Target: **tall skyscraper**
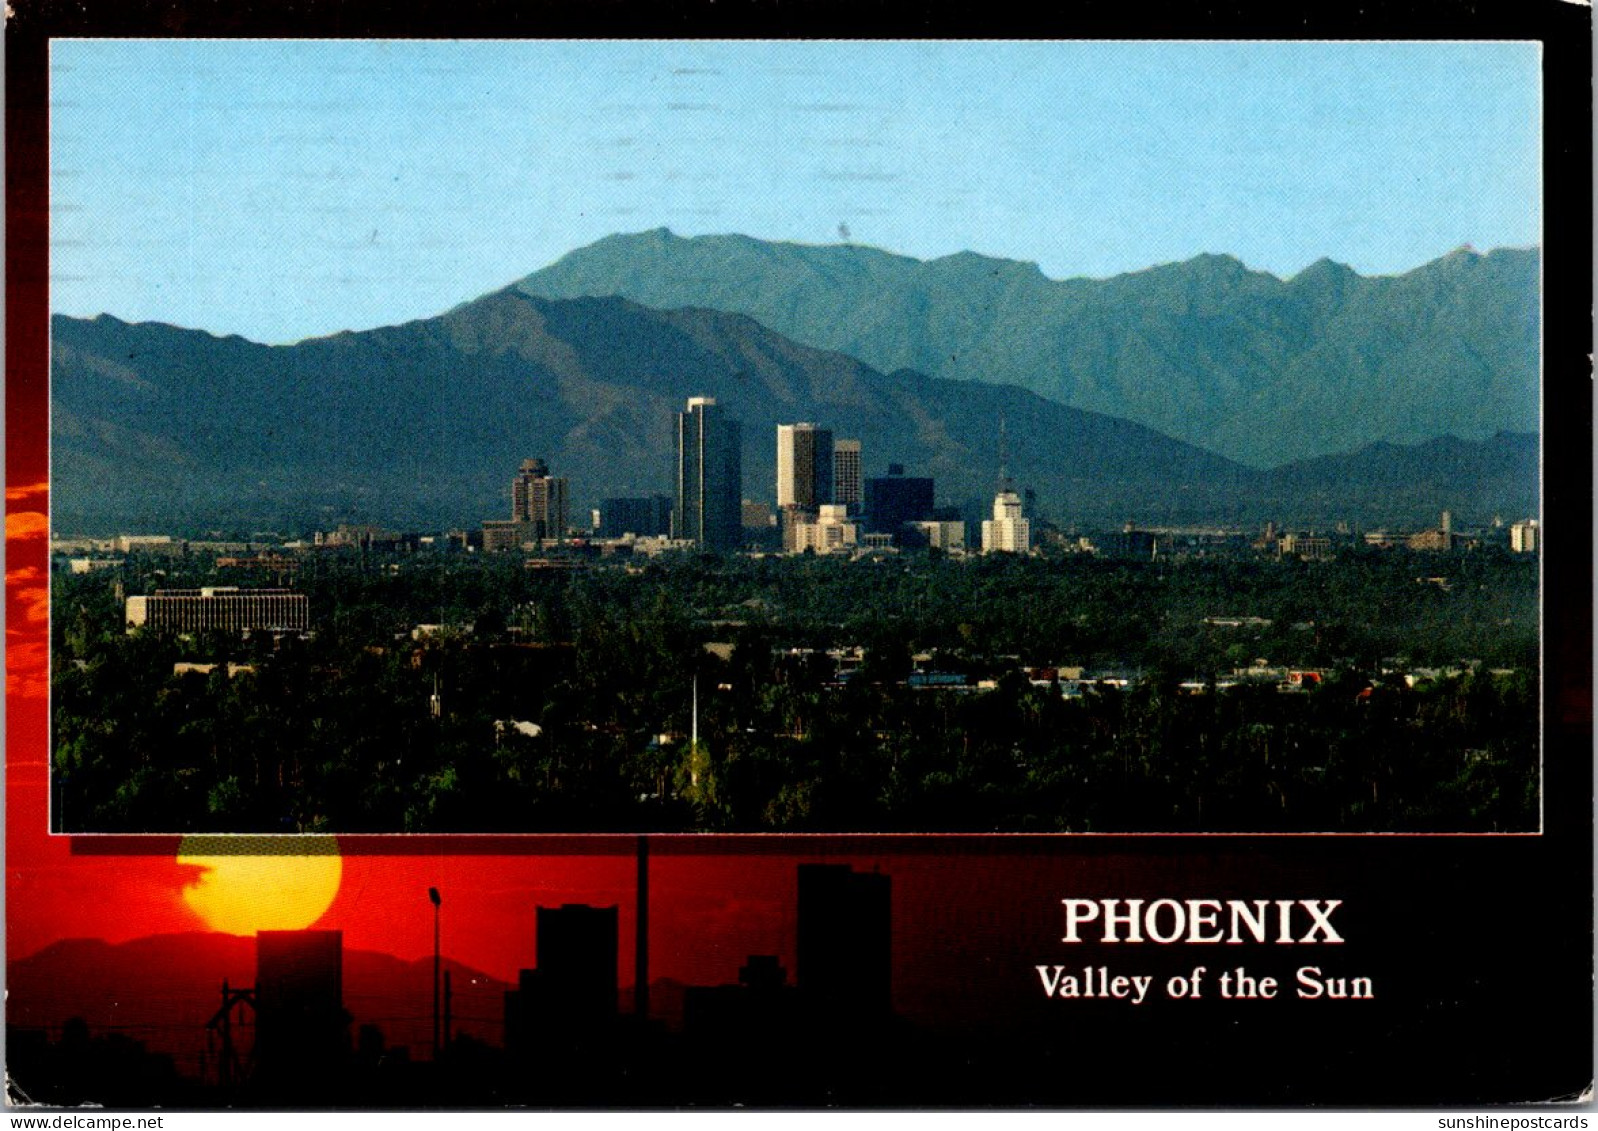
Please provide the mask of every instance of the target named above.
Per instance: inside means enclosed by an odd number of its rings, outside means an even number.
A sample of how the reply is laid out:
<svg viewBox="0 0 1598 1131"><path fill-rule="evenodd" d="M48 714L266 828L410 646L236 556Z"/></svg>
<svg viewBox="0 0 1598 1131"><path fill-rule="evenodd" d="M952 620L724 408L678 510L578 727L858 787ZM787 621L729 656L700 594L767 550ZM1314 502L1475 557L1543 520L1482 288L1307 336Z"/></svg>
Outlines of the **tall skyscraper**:
<svg viewBox="0 0 1598 1131"><path fill-rule="evenodd" d="M304 1085L335 1072L348 1048L348 1019L342 1000L342 932L324 930L262 931L256 934L257 955L255 1049L258 1078Z"/></svg>
<svg viewBox="0 0 1598 1131"><path fill-rule="evenodd" d="M505 994L505 1039L507 1051L514 1055L558 1049L569 1053L572 1039L599 1031L616 1019L618 1003L618 907L565 904L557 908L540 906L536 912L536 969L519 971L518 988Z"/></svg>
<svg viewBox="0 0 1598 1131"><path fill-rule="evenodd" d="M797 506L812 510L821 505L833 502L833 469L834 453L832 432L809 422L777 426L777 503L779 507Z"/></svg>
<svg viewBox="0 0 1598 1131"><path fill-rule="evenodd" d="M982 553L1005 552L1024 554L1030 552L1030 521L1023 516L1023 508L1020 496L1006 485L996 495L993 507L993 518L982 522Z"/></svg>
<svg viewBox="0 0 1598 1131"><path fill-rule="evenodd" d="M853 439L840 439L835 442L833 452L833 502L847 506L851 514L859 513L863 497L862 462L861 441Z"/></svg>
<svg viewBox="0 0 1598 1131"><path fill-rule="evenodd" d="M567 506L568 484L564 478L554 478L549 475L547 463L541 459L525 459L512 485L512 522L524 524L532 540L559 540L565 537L568 523Z"/></svg>
<svg viewBox="0 0 1598 1131"><path fill-rule="evenodd" d="M618 908L568 904L557 908L537 907L537 967L546 983L544 993L546 1005L569 1021L580 1017L597 1021L615 1016L617 1005Z"/></svg>
<svg viewBox="0 0 1598 1131"><path fill-rule="evenodd" d="M803 864L798 866L797 936L798 988L812 1006L823 1008L836 1017L851 1016L857 1020L886 1015L891 1009L891 888L889 876L874 872L858 872L844 864Z"/></svg>
<svg viewBox="0 0 1598 1131"><path fill-rule="evenodd" d="M690 397L684 412L678 414L676 504L673 520L673 536L713 549L730 550L742 546L741 500L741 430L738 422L727 417L724 409L711 397Z"/></svg>

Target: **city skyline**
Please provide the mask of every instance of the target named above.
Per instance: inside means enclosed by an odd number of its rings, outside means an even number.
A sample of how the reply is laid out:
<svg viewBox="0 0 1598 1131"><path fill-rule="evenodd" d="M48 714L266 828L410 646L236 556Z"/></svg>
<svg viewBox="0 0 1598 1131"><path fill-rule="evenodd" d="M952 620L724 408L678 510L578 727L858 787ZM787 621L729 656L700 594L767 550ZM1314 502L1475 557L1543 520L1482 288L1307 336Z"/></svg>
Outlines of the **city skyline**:
<svg viewBox="0 0 1598 1131"><path fill-rule="evenodd" d="M586 527L567 523L568 480L551 476L546 459L525 458L512 484L513 519L483 521L478 538L462 530L446 534L489 552L528 549L592 534L602 539L668 538L726 549L740 548L726 533L707 535L712 511L723 525L731 515L730 498L739 482L730 469L729 455L735 455L741 479L741 424L713 397L695 396L677 417L678 443L676 454L677 496L608 497L592 510ZM886 477L863 478L863 445L856 439L835 439L832 429L811 422L776 425L775 506L737 491L740 511L756 508L765 513L784 552L885 549L889 542L863 540L863 532L889 537L893 546L921 546L929 532L923 528L935 515L933 479L904 477L902 464L889 463ZM321 541L393 541L394 531L349 527L316 536ZM1027 553L1031 548L1026 522L1017 528L1011 515L1006 535L990 549ZM742 550L765 550L766 522L751 523L747 512L742 516ZM963 523L952 519L961 530L952 543L963 544ZM717 462L724 465L725 475L710 471ZM937 542L944 549L949 530Z"/></svg>
<svg viewBox="0 0 1598 1131"><path fill-rule="evenodd" d="M276 343L436 314L611 233L665 226L686 235L732 232L804 243L859 243L929 260L965 250L1037 263L1050 278L1103 277L1219 251L1286 278L1326 255L1367 274L1396 274L1462 246L1525 246L1541 242L1539 45L1532 43L521 43L61 40L52 46L52 298L57 312L164 321Z"/></svg>
<svg viewBox="0 0 1598 1131"><path fill-rule="evenodd" d="M435 972L431 1052L418 1038L417 1015L372 1016L374 1002L412 1005L420 985L405 968L373 962L394 948L346 948L342 915L309 912L310 926L261 927L241 936L242 921L210 921L207 935L254 943L254 976L237 966L238 949L194 934L132 939L134 946L182 954L212 973L170 984L156 999L129 992L121 1030L145 1037L137 1046L124 1039L98 1081L59 1079L63 1062L102 1034L106 1023L97 1011L67 1017L39 978L25 979L24 1002L10 1017L12 1037L24 1036L14 1062L31 1070L28 1085L126 1088L119 1071L141 1061L158 1074L162 1057L190 1087L261 1088L269 1104L278 1098L347 1095L356 1064L372 1069L386 1045L399 1055L388 1067L405 1071L415 1059L444 1062L487 1046L504 1051L503 1071L527 1074L517 1058L536 1053L541 1063L570 1054L572 1041L619 1055L622 1039L661 1042L669 1029L719 1039L730 1022L824 1025L844 1014L867 1024L887 1019L892 1005L890 878L875 860L867 872L850 863L791 857L769 877L782 898L752 907L765 948L737 960L720 951L699 967L714 975L690 980L651 974L648 953L658 944L678 971L682 941L648 926L651 891L648 843L638 837L632 900L602 903L536 900L531 907L531 933L493 931L519 965L512 977L489 975L456 957L475 932L454 930L447 952L434 932L433 965L446 967L441 998ZM191 1012L216 994L223 1004L206 1024L173 1024L171 1010L184 992ZM252 873L257 889L281 897L293 894L293 880L258 868ZM259 864L258 857L202 854L222 843L193 844L210 872L225 863ZM433 909L458 913L458 888L428 888ZM75 961L70 945L61 954L34 956L49 968ZM674 1000L651 1010L650 985L665 988ZM50 1034L58 1034L59 1060L43 1054ZM683 922L663 905L668 929ZM497 922L506 921L504 901L495 898ZM81 1026L82 1042L73 1047L72 1027ZM156 1074L154 1088L174 1087Z"/></svg>

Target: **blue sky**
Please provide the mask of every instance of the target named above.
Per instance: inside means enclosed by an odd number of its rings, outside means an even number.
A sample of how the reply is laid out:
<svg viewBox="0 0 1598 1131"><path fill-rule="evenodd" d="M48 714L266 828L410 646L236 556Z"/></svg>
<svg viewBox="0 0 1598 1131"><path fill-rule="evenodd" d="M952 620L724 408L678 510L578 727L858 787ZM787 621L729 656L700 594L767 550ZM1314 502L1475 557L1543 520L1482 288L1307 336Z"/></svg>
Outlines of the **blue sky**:
<svg viewBox="0 0 1598 1131"><path fill-rule="evenodd" d="M1480 249L1541 243L1540 53L1537 44L455 42L447 41L55 41L51 61L52 309L62 313L164 321L276 343L429 316L508 283L612 232L667 227L682 235L730 232L807 243L857 242L927 259L966 250L1036 262L1050 277L1104 276L1217 251L1286 278L1324 255L1369 274L1400 273L1467 243Z"/></svg>

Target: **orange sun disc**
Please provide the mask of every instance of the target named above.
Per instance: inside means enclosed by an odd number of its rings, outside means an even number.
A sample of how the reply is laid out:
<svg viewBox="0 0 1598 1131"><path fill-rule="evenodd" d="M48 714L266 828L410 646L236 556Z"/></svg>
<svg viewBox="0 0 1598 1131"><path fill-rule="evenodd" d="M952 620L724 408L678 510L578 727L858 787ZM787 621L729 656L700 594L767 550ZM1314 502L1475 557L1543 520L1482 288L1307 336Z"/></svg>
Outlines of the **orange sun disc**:
<svg viewBox="0 0 1598 1131"><path fill-rule="evenodd" d="M214 931L245 936L264 930L297 930L309 927L327 911L339 889L343 869L335 836L287 837L233 837L196 835L183 838L176 862L204 869L183 891L184 902Z"/></svg>

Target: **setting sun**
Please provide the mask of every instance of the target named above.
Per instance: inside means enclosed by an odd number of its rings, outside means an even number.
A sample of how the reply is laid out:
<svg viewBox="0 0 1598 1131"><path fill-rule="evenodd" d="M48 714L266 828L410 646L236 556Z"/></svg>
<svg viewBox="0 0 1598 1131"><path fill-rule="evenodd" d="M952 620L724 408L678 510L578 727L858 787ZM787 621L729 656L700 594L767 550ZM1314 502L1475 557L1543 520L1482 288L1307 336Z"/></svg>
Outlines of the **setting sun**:
<svg viewBox="0 0 1598 1131"><path fill-rule="evenodd" d="M262 930L295 930L309 927L328 909L338 891L343 867L334 836L295 838L192 836L183 838L178 851L178 863L203 869L194 882L184 888L184 901L214 931L248 936Z"/></svg>

